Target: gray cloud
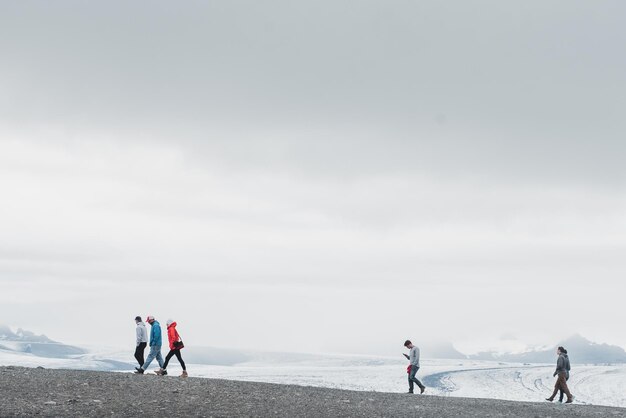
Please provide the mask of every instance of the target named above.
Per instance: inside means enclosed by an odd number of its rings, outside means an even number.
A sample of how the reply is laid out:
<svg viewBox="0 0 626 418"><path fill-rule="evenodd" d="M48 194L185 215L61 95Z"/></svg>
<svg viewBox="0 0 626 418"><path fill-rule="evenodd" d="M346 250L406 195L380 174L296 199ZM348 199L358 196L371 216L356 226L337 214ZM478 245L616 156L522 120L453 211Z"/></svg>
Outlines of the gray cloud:
<svg viewBox="0 0 626 418"><path fill-rule="evenodd" d="M331 169L358 172L365 167L387 169L407 167L444 172L471 171L487 176L494 172L518 178L533 176L584 181L590 178L609 183L624 182L619 155L623 154L625 57L618 53L625 41L619 18L622 3L553 2L511 6L493 2L443 4L403 2L317 2L313 4L286 2L200 2L174 7L164 2L87 4L68 2L45 6L23 2L3 5L3 112L6 123L20 126L54 126L74 137L102 135L185 141L194 150L209 153L243 149L254 143L255 163L285 164L284 157L315 170L322 162Z"/></svg>
<svg viewBox="0 0 626 418"><path fill-rule="evenodd" d="M175 282L189 294L183 318L200 327L193 308L215 301L211 316L225 310L241 333L254 335L260 345L273 348L286 342L279 330L293 325L287 318L303 304L302 320L319 350L351 350L341 331L349 323L366 343L382 347L358 320L384 328L395 318L407 295L426 295L420 301L422 311L435 313L453 301L453 307L416 332L434 336L444 329L459 337L465 332L545 336L550 333L537 330L555 310L552 293L564 282L572 286L570 304L601 304L600 287L616 287L626 267L620 257L626 245L623 155L626 58L621 54L626 36L621 20L625 6L620 2L534 2L514 5L497 2L217 2L120 2L3 2L0 6L0 189L5 203L0 206L0 275L9 290L0 314L21 314L32 328L39 326L28 300L17 302L32 286L42 307L72 295L82 306L104 313L113 299L122 321L132 309L166 310L165 301L133 303L148 284L160 289ZM597 318L573 314L572 331L595 330L603 339L617 344L605 308ZM258 336L247 309L237 311L239 292L256 313L270 305L263 318L283 325ZM520 293L535 298L542 309L525 318L500 300ZM228 326L214 325L217 345L244 345ZM82 318L69 306L47 324L71 340L60 315ZM383 332L388 338L405 339L402 323ZM460 312L476 313L475 325L457 325ZM86 283L94 283L107 302L100 302ZM490 319L493 310L503 310L500 321ZM123 333L110 324L111 336ZM129 294L129 300L119 301L119 293Z"/></svg>

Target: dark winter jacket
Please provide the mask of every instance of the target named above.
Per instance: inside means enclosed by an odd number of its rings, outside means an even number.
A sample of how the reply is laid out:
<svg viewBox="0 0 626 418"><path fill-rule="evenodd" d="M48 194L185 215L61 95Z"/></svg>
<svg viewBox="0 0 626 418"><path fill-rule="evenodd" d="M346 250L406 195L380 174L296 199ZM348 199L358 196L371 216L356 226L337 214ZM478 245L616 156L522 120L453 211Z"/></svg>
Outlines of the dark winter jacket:
<svg viewBox="0 0 626 418"><path fill-rule="evenodd" d="M557 362L557 366L555 372L554 371L554 376L562 372L564 372L568 375L569 375L570 367L570 362L567 354L561 353L558 358Z"/></svg>

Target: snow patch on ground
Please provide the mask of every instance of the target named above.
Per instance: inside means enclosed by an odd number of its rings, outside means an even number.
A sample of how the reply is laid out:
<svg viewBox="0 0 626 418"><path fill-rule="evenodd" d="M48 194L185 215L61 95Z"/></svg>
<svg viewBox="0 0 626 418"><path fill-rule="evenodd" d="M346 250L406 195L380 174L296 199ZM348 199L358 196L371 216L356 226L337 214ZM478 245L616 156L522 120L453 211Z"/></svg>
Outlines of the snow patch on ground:
<svg viewBox="0 0 626 418"><path fill-rule="evenodd" d="M425 395L502 399L520 401L543 402L551 393L555 382L553 365L516 364L481 361L437 360L423 360L417 376L428 388ZM368 366L312 365L306 366L301 364L264 366L257 364L243 364L231 367L225 366L188 365L191 375L210 378L303 385L365 391L392 392L406 392L408 387L405 364ZM622 391L626 384L626 365L603 366L585 365L574 367L569 383L570 389L576 398L576 403L626 407L626 392Z"/></svg>
<svg viewBox="0 0 626 418"><path fill-rule="evenodd" d="M261 354L252 361L232 366L186 364L190 376L198 377L323 387L352 390L402 393L408 391L406 361L394 358L358 356L299 356L287 355L283 361L276 353L268 357ZM426 395L499 399L542 402L551 394L555 379L552 375L555 365L510 363L474 360L455 360L423 359L417 377L427 385ZM626 407L626 364L613 365L573 365L569 386L578 403ZM38 357L28 353L0 350L0 366L15 366L131 372L136 365L131 352L97 347L85 354L63 359ZM180 366L174 357L168 368L171 377L180 374ZM149 370L155 370L158 365L154 361Z"/></svg>

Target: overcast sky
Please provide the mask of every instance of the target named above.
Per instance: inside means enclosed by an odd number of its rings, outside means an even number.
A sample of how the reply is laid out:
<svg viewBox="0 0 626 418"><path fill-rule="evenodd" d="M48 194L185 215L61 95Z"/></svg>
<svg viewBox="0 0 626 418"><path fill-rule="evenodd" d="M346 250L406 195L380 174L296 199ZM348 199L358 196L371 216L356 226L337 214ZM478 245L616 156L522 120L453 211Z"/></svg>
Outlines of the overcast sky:
<svg viewBox="0 0 626 418"><path fill-rule="evenodd" d="M596 341L626 346L622 309L626 268L626 30L624 1L330 1L106 1L0 1L0 323L20 326L72 344L134 345L134 315L176 319L186 344L296 351L388 354L402 349L402 341L450 340L469 350L501 345L513 337L532 344L551 344L577 331Z"/></svg>

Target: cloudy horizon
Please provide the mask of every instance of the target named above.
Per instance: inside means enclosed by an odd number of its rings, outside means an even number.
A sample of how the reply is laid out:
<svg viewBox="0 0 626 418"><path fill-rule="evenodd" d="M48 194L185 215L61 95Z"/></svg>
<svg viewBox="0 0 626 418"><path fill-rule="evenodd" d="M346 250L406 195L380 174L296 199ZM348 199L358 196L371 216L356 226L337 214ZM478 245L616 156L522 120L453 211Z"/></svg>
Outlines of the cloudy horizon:
<svg viewBox="0 0 626 418"><path fill-rule="evenodd" d="M529 344L549 344L578 332L592 340L626 347L618 311L624 291L626 236L626 126L625 29L621 21L626 5L619 1L505 4L497 1L460 2L283 2L103 2L0 2L0 195L0 321L75 344L133 345L133 316L153 314L162 322L174 317L188 344L284 351L386 354L396 352L404 340L446 340L480 349L512 336Z"/></svg>

